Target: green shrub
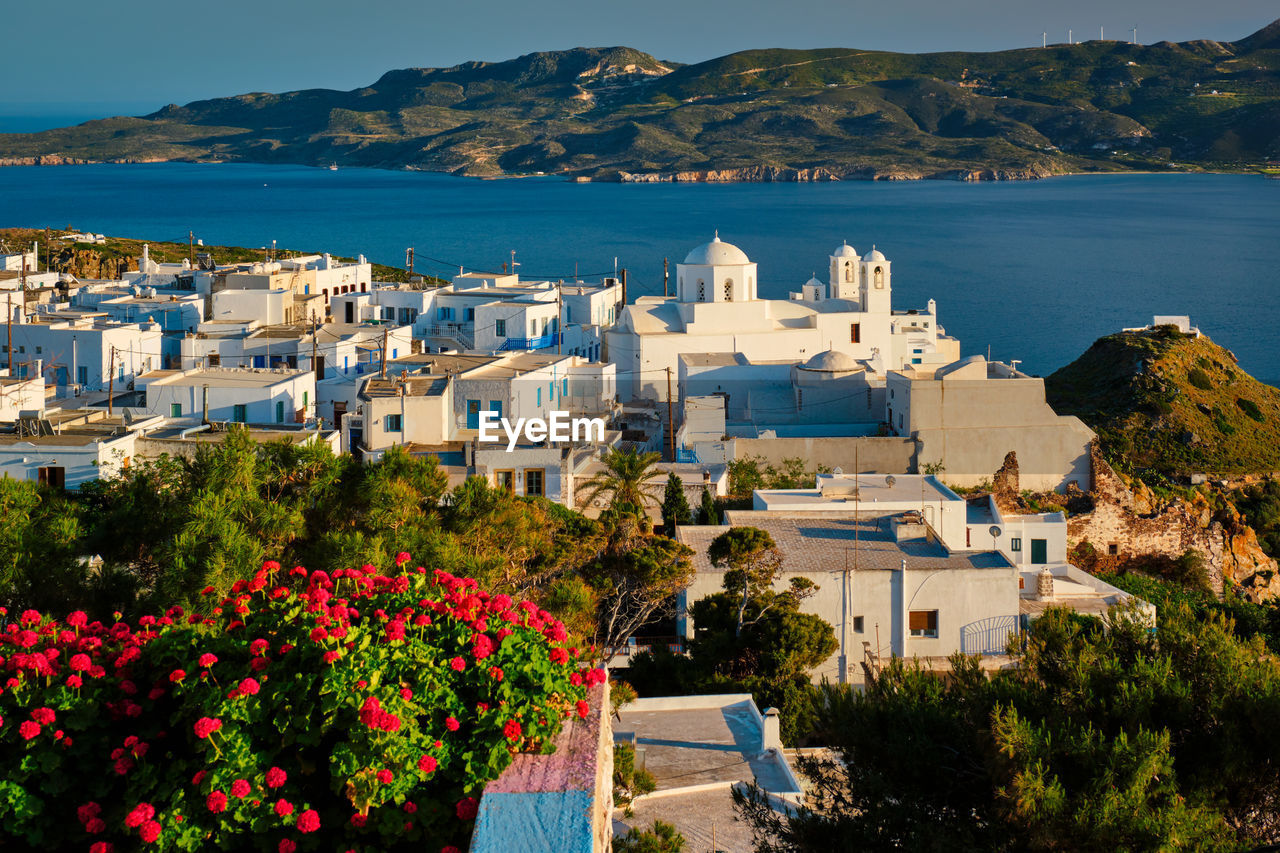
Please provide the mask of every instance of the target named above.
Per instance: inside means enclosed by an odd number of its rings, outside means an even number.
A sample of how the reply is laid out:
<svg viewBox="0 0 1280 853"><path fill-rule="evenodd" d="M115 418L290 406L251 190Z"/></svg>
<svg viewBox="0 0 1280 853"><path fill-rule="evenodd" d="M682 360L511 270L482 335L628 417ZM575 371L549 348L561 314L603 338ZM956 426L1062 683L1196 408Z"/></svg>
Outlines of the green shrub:
<svg viewBox="0 0 1280 853"><path fill-rule="evenodd" d="M613 798L615 807L623 809L624 815L628 816L632 815L632 804L635 799L656 790L656 783L653 776L645 770L635 767L635 747L628 743L616 743L614 749Z"/></svg>
<svg viewBox="0 0 1280 853"><path fill-rule="evenodd" d="M654 824L652 830L642 830L632 827L625 836L614 837L613 848L616 853L681 853L685 848L686 840L673 826L657 819Z"/></svg>
<svg viewBox="0 0 1280 853"><path fill-rule="evenodd" d="M66 850L108 843L121 850L140 849L140 840L162 851L368 849L403 851L467 845L483 785L506 769L516 751L544 750L568 714L586 714L585 687L603 680L603 672L577 673L574 653L562 647L565 627L535 606L478 591L474 581L420 569L383 577L373 569L284 573L270 561L249 581L242 580L206 615L186 615L176 606L160 617L107 626L74 612L62 624L28 610L9 628L7 666L13 679L0 696L0 848Z"/></svg>
<svg viewBox="0 0 1280 853"><path fill-rule="evenodd" d="M1197 388L1204 390L1209 390L1213 388L1213 383L1207 374L1202 370L1198 368L1194 368L1189 371L1188 377L1190 384Z"/></svg>
<svg viewBox="0 0 1280 853"><path fill-rule="evenodd" d="M1243 398L1237 398L1236 405L1250 418L1258 422L1263 422L1266 418L1259 408L1253 401Z"/></svg>

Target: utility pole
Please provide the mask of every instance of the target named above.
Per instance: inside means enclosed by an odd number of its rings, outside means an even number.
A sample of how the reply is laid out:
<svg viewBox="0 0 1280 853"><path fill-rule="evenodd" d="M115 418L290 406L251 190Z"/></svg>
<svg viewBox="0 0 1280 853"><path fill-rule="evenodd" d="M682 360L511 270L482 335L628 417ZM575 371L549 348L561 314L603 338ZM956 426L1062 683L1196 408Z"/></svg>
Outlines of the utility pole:
<svg viewBox="0 0 1280 853"><path fill-rule="evenodd" d="M12 326L13 320L11 292L7 296L7 319L6 323L7 335L6 358L6 367L11 378L14 378L14 372L12 369ZM25 269L25 259L24 261L24 271Z"/></svg>
<svg viewBox="0 0 1280 853"><path fill-rule="evenodd" d="M380 374L382 378L386 377L387 348L388 334L388 329L384 327L382 336L381 359L381 363Z"/></svg>
<svg viewBox="0 0 1280 853"><path fill-rule="evenodd" d="M517 264L515 260L516 250L512 249L510 252L511 261L510 272L515 275Z"/></svg>
<svg viewBox="0 0 1280 853"><path fill-rule="evenodd" d="M560 280L557 285L557 318L556 341L557 355L561 354L561 350L563 334L563 311L562 294L563 280Z"/></svg>
<svg viewBox="0 0 1280 853"><path fill-rule="evenodd" d="M194 270L194 236L193 231L189 230L189 246L188 263Z"/></svg>
<svg viewBox="0 0 1280 853"><path fill-rule="evenodd" d="M414 270L414 248L409 246L406 250L406 265L408 273L410 279L412 279Z"/></svg>
<svg viewBox="0 0 1280 853"><path fill-rule="evenodd" d="M116 349L113 345L110 352L109 370L108 407L108 416L111 417L113 410L113 395L114 377L115 373L114 368Z"/></svg>
<svg viewBox="0 0 1280 853"><path fill-rule="evenodd" d="M52 248L50 234L50 230L47 226L45 229L46 245L46 273L51 272L52 256ZM37 268L38 266L38 256L37 258Z"/></svg>
<svg viewBox="0 0 1280 853"><path fill-rule="evenodd" d="M622 306L625 307L627 303L627 279L628 275L625 267L620 272L621 298Z"/></svg>
<svg viewBox="0 0 1280 853"><path fill-rule="evenodd" d="M316 375L316 380L320 381L323 379L322 370L317 361L317 328L316 321L312 317L312 341L311 366Z"/></svg>
<svg viewBox="0 0 1280 853"><path fill-rule="evenodd" d="M663 261L664 269L664 298L669 296L669 260L665 256Z"/></svg>
<svg viewBox="0 0 1280 853"><path fill-rule="evenodd" d="M667 402L668 414L668 441L670 457L670 461L675 462L675 439L673 417L673 407L671 377L671 368L667 366L666 370L668 398Z"/></svg>

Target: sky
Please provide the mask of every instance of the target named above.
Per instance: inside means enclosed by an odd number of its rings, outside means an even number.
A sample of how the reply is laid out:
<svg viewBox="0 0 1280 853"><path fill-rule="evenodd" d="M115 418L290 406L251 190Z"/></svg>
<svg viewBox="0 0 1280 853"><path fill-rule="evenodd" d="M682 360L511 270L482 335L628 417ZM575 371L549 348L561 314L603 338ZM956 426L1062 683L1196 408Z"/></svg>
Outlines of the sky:
<svg viewBox="0 0 1280 853"><path fill-rule="evenodd" d="M1038 45L1045 30L1050 42L1097 37L1102 26L1108 38L1127 39L1136 24L1139 40L1239 39L1269 23L1280 11L1275 0L972 0L668 0L218 0L200 3L166 0L62 0L55 16L39 3L17 3L5 11L4 44L0 51L0 109L11 114L97 114L98 108L119 107L121 113L142 114L167 104L248 92L319 88L351 89L367 85L391 68L449 66L471 60L499 61L535 51L585 46L628 45L668 60L691 63L750 48L850 47L915 52L946 50L995 50Z"/></svg>

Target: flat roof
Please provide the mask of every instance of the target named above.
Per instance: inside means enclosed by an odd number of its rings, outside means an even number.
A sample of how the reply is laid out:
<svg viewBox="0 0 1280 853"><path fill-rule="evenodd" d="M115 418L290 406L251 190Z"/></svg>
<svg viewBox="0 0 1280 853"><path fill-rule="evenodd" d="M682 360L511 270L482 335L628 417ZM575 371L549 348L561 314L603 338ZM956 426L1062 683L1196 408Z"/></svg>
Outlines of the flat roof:
<svg viewBox="0 0 1280 853"><path fill-rule="evenodd" d="M783 556L783 572L830 572L846 566L846 548L852 563L855 540L858 571L885 571L899 569L905 559L907 569L1010 569L1013 565L999 551L950 553L938 543L921 538L895 542L889 528L890 514L849 518L836 518L744 511L729 514L734 524L756 527L769 533ZM707 556L707 549L715 538L730 529L730 525L712 526L678 526L676 539L694 550L693 564L697 572L718 573L724 571L713 566Z"/></svg>
<svg viewBox="0 0 1280 853"><path fill-rule="evenodd" d="M415 374L403 379L398 376L372 377L361 391L361 396L365 398L392 397L399 396L401 386L405 387L405 396L421 397L442 395L448 386L449 378L445 376Z"/></svg>
<svg viewBox="0 0 1280 853"><path fill-rule="evenodd" d="M111 429L74 429L51 435L31 436L22 436L15 434L0 434L0 445L13 447L17 445L28 444L35 446L61 447L81 447L104 441L127 437L129 433Z"/></svg>
<svg viewBox="0 0 1280 853"><path fill-rule="evenodd" d="M848 511L853 509L855 489L861 510L870 510L875 502L899 503L939 501L958 501L962 499L931 475L920 475L844 474L818 475L819 489L790 489L756 490L755 494L763 501L767 509L801 506L814 509L827 508L837 511Z"/></svg>
<svg viewBox="0 0 1280 853"><path fill-rule="evenodd" d="M222 388L261 388L291 381L311 371L282 368L244 368L210 367L187 371L161 370L144 373L139 378L140 382L150 385L205 385Z"/></svg>

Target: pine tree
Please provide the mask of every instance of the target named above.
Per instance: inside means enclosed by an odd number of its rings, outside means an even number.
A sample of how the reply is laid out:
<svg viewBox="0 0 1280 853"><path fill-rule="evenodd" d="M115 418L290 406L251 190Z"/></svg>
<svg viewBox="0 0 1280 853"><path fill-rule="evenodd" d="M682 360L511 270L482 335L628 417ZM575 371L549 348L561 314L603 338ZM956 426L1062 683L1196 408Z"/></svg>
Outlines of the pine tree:
<svg viewBox="0 0 1280 853"><path fill-rule="evenodd" d="M681 479L676 474L671 474L666 484L661 507L662 518L669 534L674 535L675 525L680 524L688 524L690 520L690 508L686 499Z"/></svg>

